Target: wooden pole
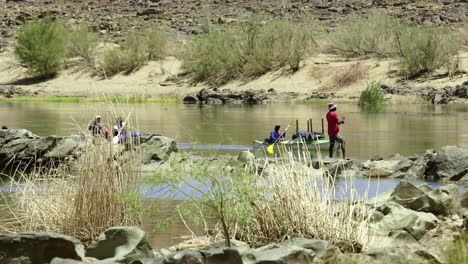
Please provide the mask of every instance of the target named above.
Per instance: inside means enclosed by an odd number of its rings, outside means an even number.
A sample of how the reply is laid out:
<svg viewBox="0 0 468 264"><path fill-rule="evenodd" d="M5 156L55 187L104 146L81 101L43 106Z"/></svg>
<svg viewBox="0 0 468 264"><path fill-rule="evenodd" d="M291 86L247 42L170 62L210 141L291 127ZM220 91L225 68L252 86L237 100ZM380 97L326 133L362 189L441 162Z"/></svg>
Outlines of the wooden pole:
<svg viewBox="0 0 468 264"><path fill-rule="evenodd" d="M300 121L296 120L296 134L298 134L299 130L299 122Z"/></svg>
<svg viewBox="0 0 468 264"><path fill-rule="evenodd" d="M322 126L322 135L324 135L324 120L323 117L321 121L323 122L321 122Z"/></svg>
<svg viewBox="0 0 468 264"><path fill-rule="evenodd" d="M307 120L307 132L311 133L310 132L310 122L311 121Z"/></svg>

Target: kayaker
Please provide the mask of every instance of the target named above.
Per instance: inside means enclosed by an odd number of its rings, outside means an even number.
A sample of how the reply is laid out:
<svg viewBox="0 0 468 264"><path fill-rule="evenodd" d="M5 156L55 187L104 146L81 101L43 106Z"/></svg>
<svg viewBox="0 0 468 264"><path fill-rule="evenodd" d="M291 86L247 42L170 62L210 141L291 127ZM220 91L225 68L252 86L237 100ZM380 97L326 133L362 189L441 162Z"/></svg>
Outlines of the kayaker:
<svg viewBox="0 0 468 264"><path fill-rule="evenodd" d="M113 127L113 129L114 143L118 143L116 142L122 143L124 142L127 136L126 132L126 128L125 126L126 124L121 117L119 117Z"/></svg>
<svg viewBox="0 0 468 264"><path fill-rule="evenodd" d="M99 115L97 115L92 123L90 124L88 128L92 133L93 135L97 135L102 133L102 127L101 116Z"/></svg>
<svg viewBox="0 0 468 264"><path fill-rule="evenodd" d="M346 159L345 142L345 140L340 136L339 131L339 126L344 123L344 118L340 119L337 113L336 114L337 105L331 102L327 104L329 110L326 116L328 124L328 131L330 143L329 148L329 154L330 158L333 158L333 154L334 146L336 141L340 144L342 153L343 159Z"/></svg>
<svg viewBox="0 0 468 264"><path fill-rule="evenodd" d="M284 131L283 133L279 132L280 128L280 125L276 124L273 131L271 131L270 136L270 143L274 143L278 141L286 136Z"/></svg>

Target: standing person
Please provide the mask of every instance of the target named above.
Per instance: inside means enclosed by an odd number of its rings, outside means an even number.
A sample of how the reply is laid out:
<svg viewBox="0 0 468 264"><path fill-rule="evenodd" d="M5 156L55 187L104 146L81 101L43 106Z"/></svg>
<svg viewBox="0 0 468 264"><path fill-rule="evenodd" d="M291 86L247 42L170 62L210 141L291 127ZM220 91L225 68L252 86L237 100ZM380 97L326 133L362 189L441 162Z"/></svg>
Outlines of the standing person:
<svg viewBox="0 0 468 264"><path fill-rule="evenodd" d="M345 140L340 136L339 131L339 126L344 123L344 118L340 119L336 111L337 105L331 102L328 105L329 111L326 116L328 124L328 132L330 141L329 152L329 157L333 159L333 152L334 146L336 141L340 144L342 153L343 159L346 159L345 142Z"/></svg>
<svg viewBox="0 0 468 264"><path fill-rule="evenodd" d="M285 137L285 133L281 133L279 132L280 128L280 125L276 124L273 131L271 131L270 136L270 143L274 143L278 141L279 141L280 138L284 138Z"/></svg>
<svg viewBox="0 0 468 264"><path fill-rule="evenodd" d="M121 117L119 117L113 127L113 135L114 137L113 142L116 143L123 143L125 140L127 136L126 134L126 130L125 126L126 124Z"/></svg>

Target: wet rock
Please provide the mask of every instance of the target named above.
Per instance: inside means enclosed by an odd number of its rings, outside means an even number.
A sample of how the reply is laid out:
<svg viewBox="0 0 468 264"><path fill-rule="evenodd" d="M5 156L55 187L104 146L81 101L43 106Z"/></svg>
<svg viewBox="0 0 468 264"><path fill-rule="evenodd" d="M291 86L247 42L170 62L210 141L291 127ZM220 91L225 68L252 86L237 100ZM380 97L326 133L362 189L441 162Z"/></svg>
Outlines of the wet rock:
<svg viewBox="0 0 468 264"><path fill-rule="evenodd" d="M427 179L435 179L433 180L446 179L452 181L457 181L468 175L468 150L461 149L454 146L447 146L442 148L434 157L433 159L428 162L428 167L425 173Z"/></svg>
<svg viewBox="0 0 468 264"><path fill-rule="evenodd" d="M174 152L178 152L178 148L176 143L173 139L157 134L144 134L140 139L141 144L142 156L142 162L146 165L152 161L158 161L162 160L172 153Z"/></svg>
<svg viewBox="0 0 468 264"><path fill-rule="evenodd" d="M86 257L92 257L101 260L105 259L108 261L112 260L117 261L132 262L130 261L145 258L150 258L154 256L151 248L148 242L146 233L142 230L136 227L113 227L104 232L86 248Z"/></svg>
<svg viewBox="0 0 468 264"><path fill-rule="evenodd" d="M206 89L206 88L199 91L196 97L200 103L211 104L265 104L270 103L273 101L278 102L283 101L287 101L297 97L299 95L296 93L276 93L275 91L256 90L251 89L242 91L237 91L229 89L223 89L221 90L216 88L212 89ZM194 101L194 95L187 95L187 101Z"/></svg>
<svg viewBox="0 0 468 264"><path fill-rule="evenodd" d="M49 263L56 257L81 261L84 257L84 250L83 246L79 240L69 236L48 232L25 232L8 235L0 235L0 257L8 259L17 259L18 263L24 263L26 257L29 259L31 263Z"/></svg>
<svg viewBox="0 0 468 264"><path fill-rule="evenodd" d="M196 94L190 94L186 95L183 99L183 103L186 104L196 104L200 103L200 101L197 96Z"/></svg>
<svg viewBox="0 0 468 264"><path fill-rule="evenodd" d="M420 96L429 102L433 104L446 104L451 102L459 98L468 98L468 83L465 82L461 85L457 85L454 87L434 88L432 87L392 87L385 85L381 85L381 91L386 94L394 94L399 95L414 94Z"/></svg>

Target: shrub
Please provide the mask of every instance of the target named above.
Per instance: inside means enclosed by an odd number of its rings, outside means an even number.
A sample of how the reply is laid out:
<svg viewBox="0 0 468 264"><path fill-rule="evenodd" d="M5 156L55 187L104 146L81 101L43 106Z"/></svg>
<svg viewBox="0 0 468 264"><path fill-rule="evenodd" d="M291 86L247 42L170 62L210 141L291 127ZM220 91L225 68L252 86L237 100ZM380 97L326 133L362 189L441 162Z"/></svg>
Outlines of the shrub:
<svg viewBox="0 0 468 264"><path fill-rule="evenodd" d="M19 33L17 42L14 48L14 52L19 61L26 67L28 68L29 74L38 77L45 77L56 74L61 69L63 65L66 41L66 31L61 21L54 20L50 17L47 17L41 20L36 19L23 25Z"/></svg>
<svg viewBox="0 0 468 264"><path fill-rule="evenodd" d="M331 51L338 54L348 56L359 56L368 55L387 56L396 53L395 40L395 33L398 32L401 26L401 22L397 19L385 14L375 13L366 18L358 18L354 17L348 20L339 26L336 31L330 34L328 40Z"/></svg>
<svg viewBox="0 0 468 264"><path fill-rule="evenodd" d="M240 76L242 64L241 51L238 43L239 40L234 31L230 30L220 31L222 30L213 30L210 33L194 37L188 45L188 49L184 57L184 67L190 72L194 73L196 81L205 81L217 84L221 84L227 82Z"/></svg>
<svg viewBox="0 0 468 264"><path fill-rule="evenodd" d="M110 49L104 53L100 66L104 72L106 76L112 76L122 72L128 74L144 65L148 59L148 48L145 35L133 32L128 34L125 39L121 44L119 48Z"/></svg>
<svg viewBox="0 0 468 264"><path fill-rule="evenodd" d="M358 81L363 79L366 76L368 68L359 63L357 63L345 67L337 71L334 75L332 81L333 82L332 86L336 88L346 87Z"/></svg>
<svg viewBox="0 0 468 264"><path fill-rule="evenodd" d="M96 33L92 31L90 27L82 23L77 29L71 30L68 36L67 44L66 49L66 57L71 58L78 57L84 60L89 64L93 64L94 62L95 49L97 48L98 42L98 37Z"/></svg>
<svg viewBox="0 0 468 264"><path fill-rule="evenodd" d="M449 28L445 27L426 25L421 26L410 26L404 27L401 31L397 33L397 40L401 66L403 74L408 78L417 77L424 73L432 72L437 69L445 66L449 73L457 70L458 64L456 58L458 51L461 47L460 40Z"/></svg>
<svg viewBox="0 0 468 264"><path fill-rule="evenodd" d="M154 26L152 26L144 31L144 32L146 39L148 54L148 59L151 60L157 60L163 58L166 54L168 39L167 33L162 29L158 27Z"/></svg>
<svg viewBox="0 0 468 264"><path fill-rule="evenodd" d="M0 222L0 232L23 232L28 231L61 233L75 237L86 243L90 242L106 229L115 226L139 226L142 211L138 179L140 175L138 168L139 148L129 141L127 151L118 150L111 142L103 138L97 138L85 133L82 138L84 142L83 152L78 162L78 172L70 173L67 168L68 164L59 164L56 169L48 170L37 169L30 173L18 172L10 178L10 192L0 192L0 212L4 213ZM127 131L131 134L131 126L127 126Z"/></svg>
<svg viewBox="0 0 468 264"><path fill-rule="evenodd" d="M361 107L373 109L377 109L383 105L384 101L385 101L384 96L380 89L381 85L381 83L376 81L369 82L366 88L361 94L359 99L359 103L358 103Z"/></svg>
<svg viewBox="0 0 468 264"><path fill-rule="evenodd" d="M293 152L286 152L283 160L271 163L262 171L268 171L268 177L259 172L255 163L246 169L231 162L216 165L211 162L188 165L180 163L180 158L170 161L171 166L165 169L161 168L153 177L152 182L168 184L186 196L189 211L185 211L187 218L193 219L201 215L202 221L214 218L217 222L215 229L215 238L224 237L229 244L228 239L233 238L247 242L254 247L283 241L288 238L301 237L327 240L338 246L351 245L356 251L368 244L368 212L363 205L364 197L358 197L349 183L338 187L323 167L321 175L314 169L293 156ZM310 161L310 155L306 152L303 158ZM337 201L336 197L347 197Z"/></svg>

